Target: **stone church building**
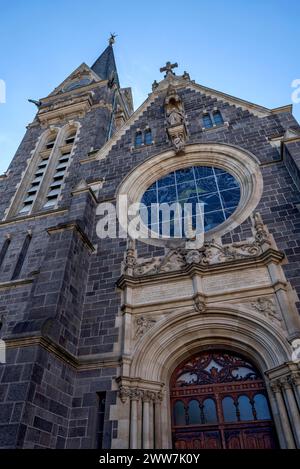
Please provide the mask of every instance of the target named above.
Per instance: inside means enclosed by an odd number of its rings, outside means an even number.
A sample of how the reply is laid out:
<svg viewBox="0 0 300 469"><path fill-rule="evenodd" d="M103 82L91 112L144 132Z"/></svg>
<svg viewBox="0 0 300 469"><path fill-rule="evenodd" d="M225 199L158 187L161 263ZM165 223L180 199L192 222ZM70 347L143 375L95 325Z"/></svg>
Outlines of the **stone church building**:
<svg viewBox="0 0 300 469"><path fill-rule="evenodd" d="M293 116L291 105L270 109L198 84L185 72L178 73L176 64L166 63L159 82L155 80L144 103L134 112L131 89L120 86L111 39L107 48L91 67L83 63L68 78L46 97L35 102L37 111L6 173L0 176L0 335L7 356L0 365L0 448L175 448L179 449L224 448L300 448L300 322L299 317L300 267L300 128ZM131 203L181 202L204 203L204 244L196 246L192 238L160 237L161 221L156 226L157 237L134 240L132 236L99 237L98 228L103 204L116 206L122 195ZM139 227L149 230L142 219Z"/></svg>

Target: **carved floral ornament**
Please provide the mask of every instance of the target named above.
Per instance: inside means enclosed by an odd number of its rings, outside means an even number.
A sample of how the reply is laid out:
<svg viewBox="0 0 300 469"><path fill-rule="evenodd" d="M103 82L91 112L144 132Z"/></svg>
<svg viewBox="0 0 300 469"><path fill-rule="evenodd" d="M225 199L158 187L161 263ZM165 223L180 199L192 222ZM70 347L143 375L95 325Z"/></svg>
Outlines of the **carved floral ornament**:
<svg viewBox="0 0 300 469"><path fill-rule="evenodd" d="M184 248L170 249L164 257L155 257L146 260L137 258L134 240L129 239L125 260L123 266L123 273L130 276L136 277L183 270L191 264L206 266L253 258L257 257L273 246L273 241L267 229L263 224L260 214L256 213L252 218L253 230L254 235L253 238L237 243L233 243L229 245L222 245L213 241L205 243L201 249L186 249ZM271 316L275 315L273 309L266 299L260 299L254 306L258 311L263 312Z"/></svg>

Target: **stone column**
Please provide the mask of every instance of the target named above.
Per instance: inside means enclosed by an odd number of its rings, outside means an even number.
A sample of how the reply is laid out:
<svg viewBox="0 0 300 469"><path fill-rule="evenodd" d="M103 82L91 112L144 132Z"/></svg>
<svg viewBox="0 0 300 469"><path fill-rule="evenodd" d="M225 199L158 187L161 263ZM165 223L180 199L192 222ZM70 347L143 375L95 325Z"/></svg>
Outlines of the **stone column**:
<svg viewBox="0 0 300 469"><path fill-rule="evenodd" d="M284 401L282 396L281 391L280 385L276 383L272 384L271 383L271 388L274 393L279 413L286 443L286 447L289 449L295 449L295 445L292 431L290 425Z"/></svg>
<svg viewBox="0 0 300 469"><path fill-rule="evenodd" d="M143 448L146 449L150 449L150 405L151 397L149 392L145 391L143 395Z"/></svg>
<svg viewBox="0 0 300 469"><path fill-rule="evenodd" d="M155 414L154 421L155 419L155 440L154 445L155 449L161 449L162 447L162 440L161 415L161 405L162 397L161 393L157 393L155 400L155 406L154 410Z"/></svg>
<svg viewBox="0 0 300 469"><path fill-rule="evenodd" d="M131 393L131 407L130 428L130 449L137 449L138 447L138 402L140 398L140 394L139 390L132 390Z"/></svg>
<svg viewBox="0 0 300 469"><path fill-rule="evenodd" d="M154 449L154 409L155 393L151 393L151 398L149 406L149 440L150 448L153 449Z"/></svg>
<svg viewBox="0 0 300 469"><path fill-rule="evenodd" d="M291 380L293 384L296 396L296 397L298 404L299 409L300 407L300 373L298 374L299 373L295 374L295 373L291 375Z"/></svg>
<svg viewBox="0 0 300 469"><path fill-rule="evenodd" d="M290 421L291 421L294 432L295 438L297 442L297 447L300 448L300 417L298 407L295 398L290 377L286 377L288 378L285 378L281 381L288 406L289 410Z"/></svg>

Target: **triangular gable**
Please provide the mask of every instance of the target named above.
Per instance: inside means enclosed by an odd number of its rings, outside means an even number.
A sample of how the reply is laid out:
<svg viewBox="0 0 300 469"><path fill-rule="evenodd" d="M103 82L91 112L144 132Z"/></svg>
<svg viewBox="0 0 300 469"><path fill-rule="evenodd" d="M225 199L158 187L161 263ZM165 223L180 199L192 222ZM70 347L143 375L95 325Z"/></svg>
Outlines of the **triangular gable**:
<svg viewBox="0 0 300 469"><path fill-rule="evenodd" d="M290 105L278 108L272 110L232 96L213 89L208 88L202 85L199 85L183 76L179 76L169 75L157 85L144 102L131 116L125 123L99 151L95 155L92 159L101 160L105 158L111 150L111 149L140 117L146 110L160 95L163 91L165 92L171 83L175 87L181 88L183 87L194 90L232 105L243 110L247 110L254 115L258 117L264 117L269 116L275 113L286 112L292 112L292 106ZM83 161L91 161L91 158Z"/></svg>
<svg viewBox="0 0 300 469"><path fill-rule="evenodd" d="M83 63L78 67L59 85L53 91L49 96L53 96L59 93L61 93L68 84L77 79L80 79L81 76L88 76L93 82L97 82L102 81L99 77L87 64Z"/></svg>

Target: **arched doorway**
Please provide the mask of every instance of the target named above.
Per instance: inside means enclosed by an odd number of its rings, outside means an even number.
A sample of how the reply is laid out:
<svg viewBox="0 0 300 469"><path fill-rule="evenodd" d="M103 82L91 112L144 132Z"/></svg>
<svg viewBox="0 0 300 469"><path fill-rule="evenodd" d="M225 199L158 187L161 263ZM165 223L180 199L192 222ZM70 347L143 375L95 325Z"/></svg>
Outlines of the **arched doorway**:
<svg viewBox="0 0 300 469"><path fill-rule="evenodd" d="M268 449L277 447L277 441L264 381L256 368L244 358L234 353L219 350L203 352L185 361L176 368L172 375L170 393L171 399L172 433L173 447L177 449L219 449L223 448L234 449Z"/></svg>

